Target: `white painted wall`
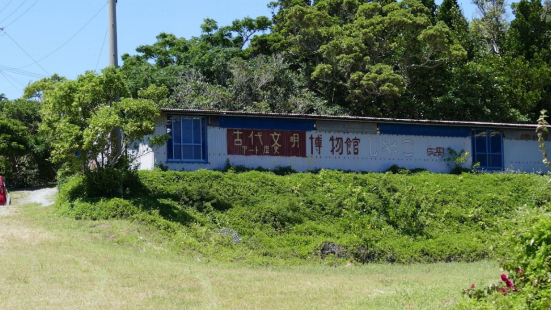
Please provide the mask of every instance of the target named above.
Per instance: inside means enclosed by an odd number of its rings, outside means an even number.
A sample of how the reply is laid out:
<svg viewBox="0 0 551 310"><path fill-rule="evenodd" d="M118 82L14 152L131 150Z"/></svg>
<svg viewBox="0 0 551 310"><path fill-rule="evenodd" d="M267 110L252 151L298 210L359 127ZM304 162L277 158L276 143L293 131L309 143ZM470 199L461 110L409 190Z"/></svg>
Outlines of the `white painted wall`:
<svg viewBox="0 0 551 310"><path fill-rule="evenodd" d="M389 135L369 133L352 133L317 131L310 131L306 133L306 141L300 141L306 145L307 158L297 157L256 156L227 155L227 129L209 126L207 130L208 158L208 163L185 163L167 162L167 156L166 145L152 151L147 144L141 143L137 151L143 155L138 158L140 169L154 169L155 163L164 165L173 170L222 169L229 158L232 165L241 165L252 168L260 167L269 168L290 166L297 171L305 171L324 168L358 171L384 171L394 164L411 169L422 168L435 172L447 173L451 169L444 160L448 147L458 151L465 150L472 154L471 137L452 137ZM546 172L549 170L543 164L538 142L534 140L503 139L504 152L504 169L527 172ZM358 154L354 155L353 146L350 150L352 154L347 154L346 144L343 147L343 155L333 152L330 137L346 139L359 139ZM156 134L166 134L166 116L156 118ZM313 154L310 137L315 138L319 136L322 140L322 145L319 151L314 147ZM437 147L446 150L444 156L428 155L427 150L436 151ZM551 153L551 143L548 143L547 151ZM471 166L470 157L466 166Z"/></svg>
<svg viewBox="0 0 551 310"><path fill-rule="evenodd" d="M137 141L133 143L135 144L136 148L129 150L129 153L135 158L134 163L140 166L138 166L140 170L152 170L155 165L155 154L151 148L148 144L141 142Z"/></svg>
<svg viewBox="0 0 551 310"><path fill-rule="evenodd" d="M166 145L154 151L154 160L173 170L222 169L228 159L232 165L241 165L252 168L261 167L273 169L278 166L289 166L298 171L305 171L324 168L358 171L384 171L394 164L411 169L416 168L423 168L435 172L450 172L447 163L443 160L447 152L440 156L426 154L428 149L435 151L438 147L447 150L448 146L458 151L471 149L471 138L411 136L371 134L353 134L329 132L311 131L306 133L307 141L300 141L306 144L307 152L307 157L247 156L227 154L227 129L208 126L208 163L185 163L167 162ZM347 145L343 144L343 155L332 151L331 137L342 138L344 143L347 139L359 139L358 154L354 155L353 145L350 149L351 154L347 154ZM310 137L317 138L319 135L322 139L322 145L319 151L314 147L313 154ZM152 160L148 157L143 157L141 169L150 169Z"/></svg>
<svg viewBox="0 0 551 310"><path fill-rule="evenodd" d="M136 158L135 162L139 167L140 170L152 170L155 166L155 164L161 164L166 165L166 145L153 149L145 142L135 141L133 146L135 145L139 146L136 148L132 146L131 151ZM166 134L166 116L164 117L157 117L155 120L155 131L154 135L161 135ZM149 136L144 137L144 141L148 141Z"/></svg>
<svg viewBox="0 0 551 310"><path fill-rule="evenodd" d="M539 145L538 141L530 140L526 140L504 139L504 169L509 170L527 172L534 172L538 173L542 172L546 173L550 170L542 163L543 158L539 149ZM551 152L551 148L548 141L545 150L549 153Z"/></svg>

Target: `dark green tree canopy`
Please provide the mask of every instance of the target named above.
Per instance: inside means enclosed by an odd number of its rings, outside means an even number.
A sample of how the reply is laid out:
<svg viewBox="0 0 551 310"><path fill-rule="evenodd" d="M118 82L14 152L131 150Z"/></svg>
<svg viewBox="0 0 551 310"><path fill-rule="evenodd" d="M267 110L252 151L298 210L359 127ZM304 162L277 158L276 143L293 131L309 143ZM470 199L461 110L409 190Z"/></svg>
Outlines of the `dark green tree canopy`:
<svg viewBox="0 0 551 310"><path fill-rule="evenodd" d="M540 0L522 0L513 4L512 7L515 18L511 23L506 39L507 51L514 56L522 56L528 60L538 59L549 63L551 60L551 23L547 15L551 13L542 4Z"/></svg>
<svg viewBox="0 0 551 310"><path fill-rule="evenodd" d="M50 147L48 143L38 131L42 118L40 114L40 102L35 100L27 100L23 99L11 100L0 100L0 175L7 176L11 183L18 186L40 185L54 180L56 174L54 165L49 161L50 157Z"/></svg>
<svg viewBox="0 0 551 310"><path fill-rule="evenodd" d="M153 85L166 87L169 99L161 100L165 106L287 112L322 113L409 118L528 122L537 119L538 112L550 98L551 86L548 76L551 61L549 4L533 0L522 0L512 6L514 18L506 18L507 4L504 0L475 0L480 15L471 21L466 19L457 0L445 0L439 6L432 0L376 0L278 0L267 4L272 10L271 18L264 17L235 20L231 25L221 26L214 20L206 18L201 26L202 35L188 39L178 38L171 34L160 33L155 44L137 47L138 56L124 55L123 74L131 96L138 97L138 91Z"/></svg>

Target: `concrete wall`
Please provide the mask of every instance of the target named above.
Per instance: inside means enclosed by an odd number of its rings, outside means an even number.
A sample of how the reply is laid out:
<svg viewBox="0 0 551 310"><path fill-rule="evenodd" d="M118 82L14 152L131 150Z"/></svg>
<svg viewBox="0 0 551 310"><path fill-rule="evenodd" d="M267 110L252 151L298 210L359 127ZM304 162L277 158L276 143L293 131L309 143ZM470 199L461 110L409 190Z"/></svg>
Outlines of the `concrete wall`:
<svg viewBox="0 0 551 310"><path fill-rule="evenodd" d="M539 150L539 143L535 131L531 130L504 130L504 169L525 172L535 172L539 173L544 172L548 172L549 170L542 162L542 154ZM551 150L549 139L547 138L545 150L549 153Z"/></svg>
<svg viewBox="0 0 551 310"><path fill-rule="evenodd" d="M451 170L446 160L448 147L458 151L464 150L472 154L472 146L471 137L455 137L378 134L376 124L368 124L364 127L353 124L345 126L341 124L330 124L326 121L316 130L306 131L306 141L298 141L306 150L306 157L260 156L228 155L228 141L227 133L232 130L215 126L207 126L207 145L208 161L204 163L183 163L167 161L167 149L165 145L153 150L145 143L140 143L136 152L139 156L137 160L141 169L153 169L156 164L167 166L171 170L223 169L228 159L232 165L241 165L252 168L261 167L273 169L278 166L289 166L298 171L305 171L325 168L358 171L384 171L394 164L411 169L422 168L435 172L446 173ZM542 158L537 139L531 130L503 130L504 169L527 172L544 172L549 171L542 162ZM156 134L166 134L166 115L156 119ZM471 166L470 157L466 166ZM547 146L549 153L551 148ZM346 130L353 132L342 132Z"/></svg>
<svg viewBox="0 0 551 310"><path fill-rule="evenodd" d="M232 129L208 126L207 131L208 163L181 163L167 161L167 153L166 146L161 147L147 155L138 158L142 169L152 169L155 163L164 165L173 170L222 169L228 160L234 165L241 165L252 168L261 167L273 169L278 166L289 166L298 171L305 171L325 168L358 171L384 171L394 164L412 169L417 168L422 168L435 172L448 172L449 168L445 159L448 147L458 151L471 149L470 137L440 137L422 136L388 135L374 133L370 130L365 133L358 132L354 133L320 131L316 130L306 132L306 141L299 141L306 150L306 157L260 156L228 155L227 143L228 139L227 134ZM165 134L165 116L157 119L157 134ZM139 150L147 150L147 145L141 144Z"/></svg>

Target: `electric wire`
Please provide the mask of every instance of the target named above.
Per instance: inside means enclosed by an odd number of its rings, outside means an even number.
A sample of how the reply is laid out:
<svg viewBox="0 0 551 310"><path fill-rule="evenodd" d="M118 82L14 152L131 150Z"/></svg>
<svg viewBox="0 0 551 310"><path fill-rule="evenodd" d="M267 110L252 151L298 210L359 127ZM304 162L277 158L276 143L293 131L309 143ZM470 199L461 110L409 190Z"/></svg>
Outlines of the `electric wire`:
<svg viewBox="0 0 551 310"><path fill-rule="evenodd" d="M11 3L12 2L14 1L12 0L10 0L5 6L1 11L0 9L0 13L2 13Z"/></svg>
<svg viewBox="0 0 551 310"><path fill-rule="evenodd" d="M3 71L5 75L20 85L24 87L26 86L21 82L12 76L7 73L8 72Z"/></svg>
<svg viewBox="0 0 551 310"><path fill-rule="evenodd" d="M3 72L8 72L12 73L29 77L38 78L42 78L47 77L44 75L32 72L21 70L16 68L12 68L7 66L0 65L0 70L5 71Z"/></svg>
<svg viewBox="0 0 551 310"><path fill-rule="evenodd" d="M15 10L4 19L1 21L0 22L1 23L2 23L6 20L18 10L27 0L24 0Z"/></svg>
<svg viewBox="0 0 551 310"><path fill-rule="evenodd" d="M68 43L77 35L90 23L99 15L107 5L107 1L103 6L89 21L72 36L65 42L56 49L50 53L43 57L37 60L35 63L39 62L50 56L56 52ZM18 68L24 68L33 65L34 63L23 66Z"/></svg>
<svg viewBox="0 0 551 310"><path fill-rule="evenodd" d="M40 0L36 0L27 10L20 15L14 20L8 24L3 27L4 29L11 25L12 24L25 14Z"/></svg>
<svg viewBox="0 0 551 310"><path fill-rule="evenodd" d="M4 74L1 70L0 73L13 87L19 90L21 89L19 88L12 83Z"/></svg>
<svg viewBox="0 0 551 310"><path fill-rule="evenodd" d="M25 54L36 64L49 76L50 75L47 70L46 70L33 58L11 37L4 29L4 34L8 36Z"/></svg>
<svg viewBox="0 0 551 310"><path fill-rule="evenodd" d="M4 72L0 71L0 73L14 88L20 90L20 88L16 86L16 85L11 82L5 74Z"/></svg>
<svg viewBox="0 0 551 310"><path fill-rule="evenodd" d="M101 49L100 50L100 51L96 65L94 71L96 71L100 60L103 49L104 49L105 43L107 37L108 31L108 29L107 29L105 34Z"/></svg>
<svg viewBox="0 0 551 310"><path fill-rule="evenodd" d="M32 78L40 79L45 77L47 76L42 75L38 75L38 74L22 72L10 70L8 70L0 68L0 70L4 71L5 72L9 72L13 74L15 74Z"/></svg>

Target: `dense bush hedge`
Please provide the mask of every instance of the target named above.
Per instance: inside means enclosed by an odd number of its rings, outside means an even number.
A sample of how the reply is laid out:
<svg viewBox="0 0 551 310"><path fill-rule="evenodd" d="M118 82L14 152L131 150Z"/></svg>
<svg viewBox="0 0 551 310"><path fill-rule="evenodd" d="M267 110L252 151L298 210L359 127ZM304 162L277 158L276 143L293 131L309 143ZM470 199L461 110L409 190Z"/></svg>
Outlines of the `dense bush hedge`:
<svg viewBox="0 0 551 310"><path fill-rule="evenodd" d="M82 198L87 195L83 177L73 177L61 186L59 206L62 212L76 218L127 218L144 222L159 228L161 232L175 239L181 247L205 255L228 259L258 259L264 261L293 261L327 259L355 260L359 262L401 262L471 261L489 258L509 252L502 237L523 210L531 210L546 206L551 199L548 177L528 174L476 174L446 175L424 172L413 174L369 173L363 174L324 170L314 173L295 173L279 176L269 172L252 171L237 173L231 169L227 172L206 171L188 172L140 171L137 179L127 180L126 199ZM230 242L218 231L223 228L233 229L243 239L237 244Z"/></svg>

